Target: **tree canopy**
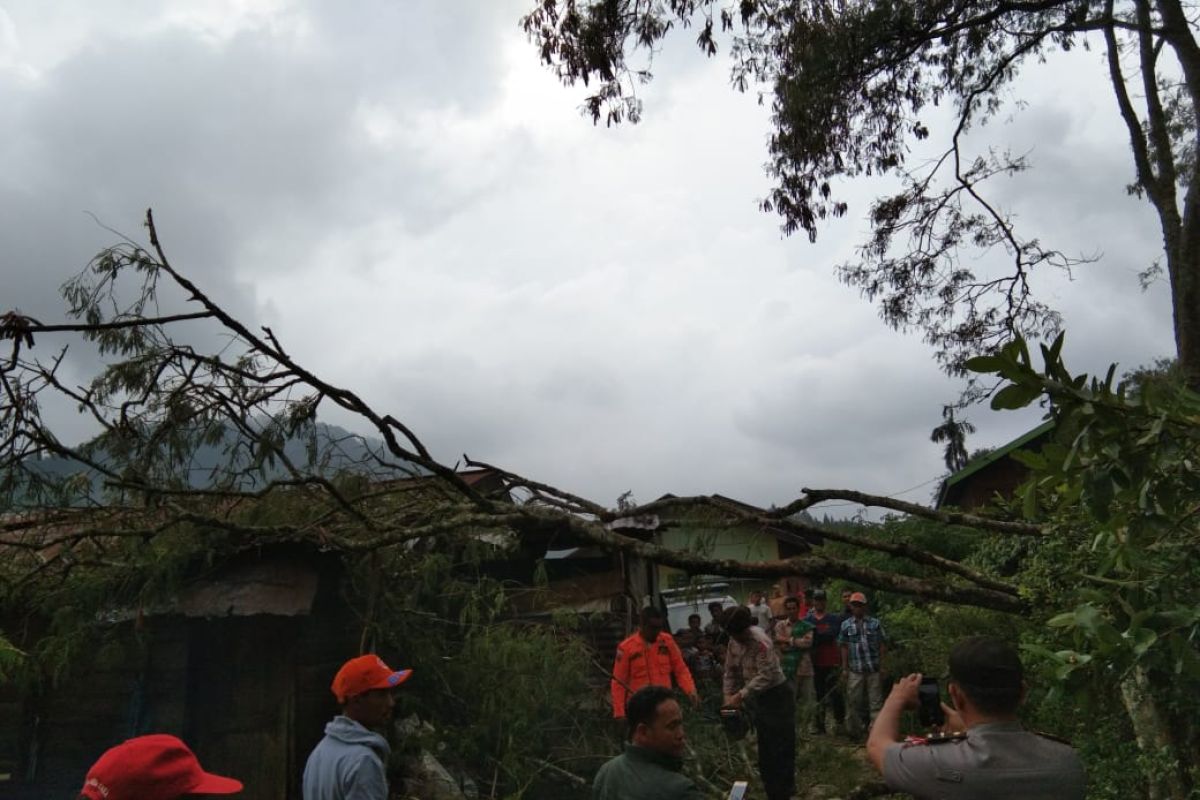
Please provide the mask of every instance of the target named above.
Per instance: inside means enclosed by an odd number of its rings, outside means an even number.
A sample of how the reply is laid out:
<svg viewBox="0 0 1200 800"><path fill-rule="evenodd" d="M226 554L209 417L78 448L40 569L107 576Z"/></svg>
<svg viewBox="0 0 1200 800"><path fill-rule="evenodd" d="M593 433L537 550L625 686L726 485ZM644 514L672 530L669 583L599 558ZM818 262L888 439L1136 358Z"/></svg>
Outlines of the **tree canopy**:
<svg viewBox="0 0 1200 800"><path fill-rule="evenodd" d="M824 220L849 213L841 192L845 179L890 174L903 182L901 191L877 198L868 212L871 233L855 261L839 266L840 277L878 305L882 318L895 328L920 330L948 371L963 375L966 357L996 349L1018 332L1028 336L1053 334L1062 320L1030 290L1033 271L1068 267L1081 260L1021 234L1008 212L987 197L986 181L1030 168L1028 160L994 148L974 155L965 148L964 135L998 113L1016 76L1037 67L1049 52L1090 46L1102 50L1114 108L1128 129L1133 171L1130 190L1146 199L1158 215L1165 248L1155 264L1165 261L1173 300L1175 341L1181 365L1193 386L1200 385L1200 302L1195 277L1200 267L1200 208L1197 204L1197 111L1200 107L1200 58L1195 5L1179 0L803 0L540 0L522 20L541 57L565 83L588 86L584 108L596 123L637 122L643 111L635 86L650 79L653 52L675 29L692 28L700 51L711 57L726 42L732 59L731 82L741 91L756 89L773 110L767 170L774 185L761 207L778 214L786 233L801 231L815 241ZM964 248L1005 253L1006 268L993 272L964 258ZM928 139L940 156L910 164L913 143ZM933 109L947 104L955 110L948 122Z"/></svg>

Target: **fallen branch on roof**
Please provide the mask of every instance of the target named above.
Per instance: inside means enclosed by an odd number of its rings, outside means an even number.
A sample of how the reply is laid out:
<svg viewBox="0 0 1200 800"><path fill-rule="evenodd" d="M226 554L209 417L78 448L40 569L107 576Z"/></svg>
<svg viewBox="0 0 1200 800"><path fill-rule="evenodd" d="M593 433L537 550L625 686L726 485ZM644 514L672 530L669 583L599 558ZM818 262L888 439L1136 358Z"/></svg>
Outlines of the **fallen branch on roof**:
<svg viewBox="0 0 1200 800"><path fill-rule="evenodd" d="M2 523L7 545L33 557L8 564L10 574L24 564L40 576L58 564L102 563L111 541L155 540L181 530L196 535L199 547L219 536L236 546L299 540L347 552L367 552L478 531L506 531L517 537L563 535L693 573L769 579L800 574L816 578L842 578L863 586L944 602L1018 613L1026 610L1015 587L990 574L911 544L817 527L795 515L828 499L850 501L986 533L1030 537L1044 534L1036 525L936 509L850 490L809 490L781 507L761 508L718 496L668 497L638 506L612 508L546 482L467 458L468 466L490 470L526 502L487 495L435 457L407 425L298 363L269 327L258 332L238 320L172 266L159 239L152 214L147 211L148 249L128 241L101 254L86 272L63 288L74 322L47 324L12 312L0 318L12 352L0 364L0 478L11 508L48 514L37 529L26 512ZM748 562L673 550L622 531L629 519L648 537L665 527L658 514L698 509L808 546L825 540L910 562L937 577L911 577L814 552L776 561ZM317 408L330 403L361 420L383 439L383 450L358 457L355 476L327 474L328 457L317 445L342 450L346 441L312 441ZM95 343L108 360L101 373L87 386L70 386L59 375L65 348L46 364L28 356L34 336L77 333ZM67 399L98 424L100 437L81 446L64 445L41 415L43 393ZM229 342L218 353L205 353L172 335L198 320L213 320ZM222 460L212 469L212 485L198 486L191 476L196 452L202 448L219 451ZM186 308L175 314L159 312L159 281L182 297ZM46 454L65 459L80 471L64 478L37 468ZM125 273L135 276L140 289L122 306L116 284ZM309 450L302 459L286 445L300 436ZM288 512L268 523L260 509L282 507Z"/></svg>

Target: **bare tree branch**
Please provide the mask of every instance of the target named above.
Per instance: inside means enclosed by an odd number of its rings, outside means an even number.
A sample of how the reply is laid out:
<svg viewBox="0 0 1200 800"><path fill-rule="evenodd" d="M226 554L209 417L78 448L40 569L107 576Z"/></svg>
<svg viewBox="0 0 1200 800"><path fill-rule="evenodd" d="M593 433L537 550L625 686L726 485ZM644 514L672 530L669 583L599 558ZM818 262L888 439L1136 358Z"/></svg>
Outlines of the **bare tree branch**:
<svg viewBox="0 0 1200 800"><path fill-rule="evenodd" d="M155 257L134 247L100 260L97 283L75 282L71 287L72 310L82 321L73 325L47 325L11 314L7 336L19 347L31 331L101 336L102 352L118 355L87 388L66 386L57 374L62 355L48 366L22 357L18 349L0 375L9 402L0 409L0 461L11 507L31 510L0 527L0 543L25 554L26 580L55 569L67 572L144 557L137 545L181 532L232 550L295 540L346 553L366 553L424 542L467 542L487 533L498 548L521 542L583 541L697 574L771 578L798 574L846 579L861 585L941 601L1018 613L1025 607L1014 585L912 544L815 526L795 515L826 499L853 500L987 533L1038 536L1037 526L942 511L846 490L810 490L781 508L765 509L719 497L668 497L638 506L610 508L567 490L464 456L467 466L490 471L529 500L519 503L483 494L451 468L435 460L413 432L390 415L379 413L352 391L326 383L291 357L274 331L255 334L169 265L149 211L146 220ZM723 524L760 530L810 549L831 540L859 551L885 554L920 567L925 577L913 577L814 552L787 559L750 563L676 551L625 533L619 523L627 517L647 518L646 529L689 526L689 510L701 510ZM319 404L326 398L372 425L397 464L369 449L356 465L366 471L349 483L322 472L311 451L305 464L284 448L292 433L310 431ZM42 391L68 398L97 422L101 436L79 447L61 443L41 419L38 398ZM171 340L170 327L200 318L215 319L245 353L211 355ZM169 277L205 310L197 314L139 317L155 289L155 270ZM197 486L191 476L196 448L216 442L222 454L219 481ZM141 275L143 297L126 310L106 301L123 269ZM53 453L79 468L66 478L40 473L34 457ZM104 318L110 305L122 324ZM288 508L282 519L263 510Z"/></svg>

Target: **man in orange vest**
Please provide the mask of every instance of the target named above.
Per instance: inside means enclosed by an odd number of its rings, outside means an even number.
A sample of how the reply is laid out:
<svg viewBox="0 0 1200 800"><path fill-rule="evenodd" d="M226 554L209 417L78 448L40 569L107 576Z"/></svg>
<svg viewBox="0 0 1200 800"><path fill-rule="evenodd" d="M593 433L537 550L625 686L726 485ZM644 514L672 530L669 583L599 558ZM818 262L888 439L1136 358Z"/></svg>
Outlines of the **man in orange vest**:
<svg viewBox="0 0 1200 800"><path fill-rule="evenodd" d="M690 672L674 639L664 631L664 616L658 608L648 607L641 610L639 630L621 642L617 649L611 688L614 718L621 719L625 718L625 704L628 697L645 686L654 685L672 688L672 676L675 685L689 697L694 705L699 704L699 698Z"/></svg>

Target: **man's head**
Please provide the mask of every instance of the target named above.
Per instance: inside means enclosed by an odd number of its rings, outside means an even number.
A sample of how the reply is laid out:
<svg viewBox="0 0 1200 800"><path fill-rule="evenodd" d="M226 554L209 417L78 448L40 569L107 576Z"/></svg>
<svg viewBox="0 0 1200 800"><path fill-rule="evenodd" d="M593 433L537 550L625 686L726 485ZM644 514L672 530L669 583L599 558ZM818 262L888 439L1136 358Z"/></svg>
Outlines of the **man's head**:
<svg viewBox="0 0 1200 800"><path fill-rule="evenodd" d="M712 637L708 635L702 635L696 639L697 648L702 652L707 653L712 651L714 643Z"/></svg>
<svg viewBox="0 0 1200 800"><path fill-rule="evenodd" d="M687 620L688 628L694 631L700 631L702 628L702 619L699 613L694 613L689 615Z"/></svg>
<svg viewBox="0 0 1200 800"><path fill-rule="evenodd" d="M751 605L759 605L762 601L764 596L762 591L758 590L752 590L749 595L749 598Z"/></svg>
<svg viewBox="0 0 1200 800"><path fill-rule="evenodd" d="M799 600L794 597L787 597L784 603L784 608L786 616L790 619L793 619L799 615Z"/></svg>
<svg viewBox="0 0 1200 800"><path fill-rule="evenodd" d="M654 641L663 630L665 626L665 621L662 611L656 607L652 606L647 606L641 610L639 618L639 630L640 634L646 641L650 642Z"/></svg>
<svg viewBox="0 0 1200 800"><path fill-rule="evenodd" d="M205 772L190 749L178 738L164 734L154 734L131 739L106 751L88 771L80 796L84 800L176 800L193 795L225 795L240 792L244 787L239 781Z"/></svg>
<svg viewBox="0 0 1200 800"><path fill-rule="evenodd" d="M723 607L720 602L710 602L707 607L714 622L720 624Z"/></svg>
<svg viewBox="0 0 1200 800"><path fill-rule="evenodd" d="M726 610L723 620L723 626L730 636L736 640L743 643L752 639L752 635L748 630L754 625L755 619L751 611L745 606L737 606Z"/></svg>
<svg viewBox="0 0 1200 800"><path fill-rule="evenodd" d="M848 606L849 604L850 598L853 593L851 590L847 589L841 592L841 599L844 606Z"/></svg>
<svg viewBox="0 0 1200 800"><path fill-rule="evenodd" d="M854 592L850 594L849 601L850 610L853 616L860 619L865 616L867 609L867 599L864 593L860 592Z"/></svg>
<svg viewBox="0 0 1200 800"><path fill-rule="evenodd" d="M817 611L822 613L826 610L827 600L827 596L825 590L821 589L814 590L812 601L814 607Z"/></svg>
<svg viewBox="0 0 1200 800"><path fill-rule="evenodd" d="M369 654L346 661L335 676L331 688L342 708L342 714L368 728L380 727L390 718L394 704L393 689L407 680L413 672L409 669L394 671L377 656Z"/></svg>
<svg viewBox="0 0 1200 800"><path fill-rule="evenodd" d="M679 630L675 637L678 646L685 649L694 646L696 642L697 636L696 632L689 628Z"/></svg>
<svg viewBox="0 0 1200 800"><path fill-rule="evenodd" d="M995 637L978 636L962 640L953 647L949 655L950 692L957 708L965 712L974 711L978 715L993 717L1012 717L1024 698L1025 690L1022 665L1015 647Z"/></svg>
<svg viewBox="0 0 1200 800"><path fill-rule="evenodd" d="M671 690L661 686L647 686L634 693L626 703L626 717L630 741L635 745L659 753L675 757L682 757L685 745L682 711Z"/></svg>

